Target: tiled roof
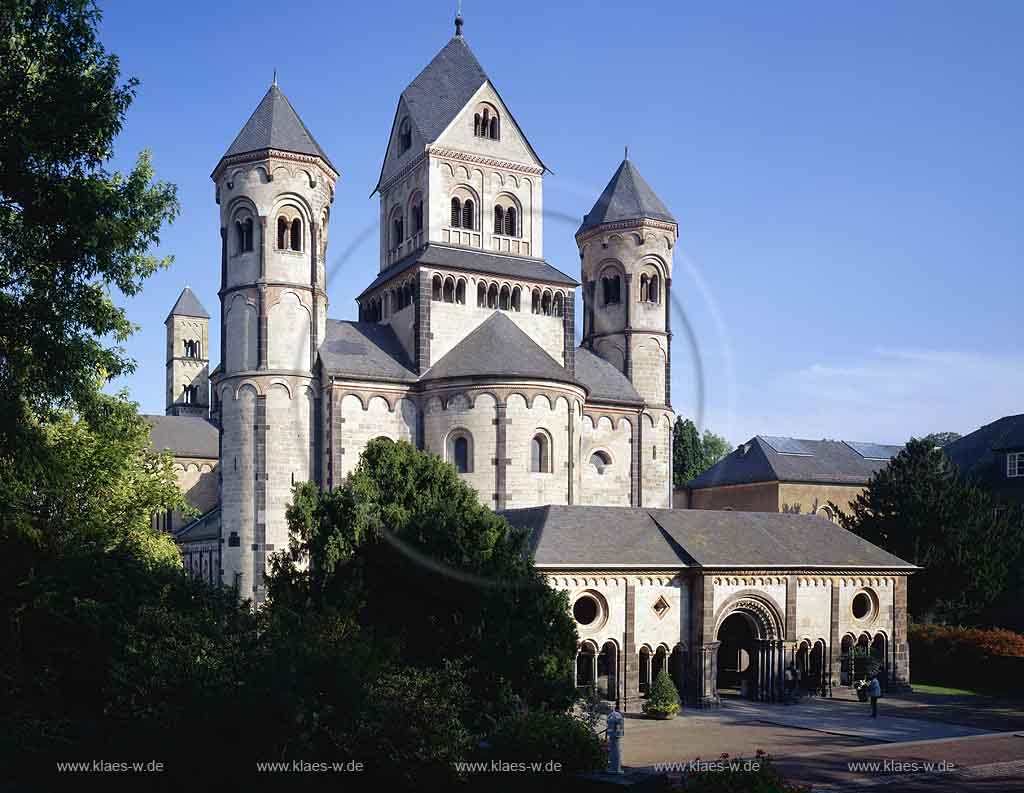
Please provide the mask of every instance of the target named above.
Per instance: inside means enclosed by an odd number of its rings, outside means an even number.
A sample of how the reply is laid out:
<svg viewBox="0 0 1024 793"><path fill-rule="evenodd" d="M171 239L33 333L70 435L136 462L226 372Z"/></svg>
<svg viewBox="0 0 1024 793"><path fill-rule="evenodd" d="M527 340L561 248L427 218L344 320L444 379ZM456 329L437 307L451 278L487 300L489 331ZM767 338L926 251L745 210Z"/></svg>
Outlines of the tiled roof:
<svg viewBox="0 0 1024 793"><path fill-rule="evenodd" d="M209 314L189 287L187 285L182 291L167 318L168 320L173 316L187 316L203 318L209 318Z"/></svg>
<svg viewBox="0 0 1024 793"><path fill-rule="evenodd" d="M150 423L152 449L159 451L168 451L178 457L195 457L216 459L219 454L219 435L217 427L210 421L203 417L147 415L143 417Z"/></svg>
<svg viewBox="0 0 1024 793"><path fill-rule="evenodd" d="M298 115L275 81L223 156L226 157L269 148L321 157L332 169L337 170Z"/></svg>
<svg viewBox="0 0 1024 793"><path fill-rule="evenodd" d="M507 510L503 514L511 524L531 531L531 546L538 566L569 566L583 568L590 566L739 567L774 567L901 568L911 571L917 568L822 517L781 513L762 513L731 511L649 509L625 507L550 506Z"/></svg>
<svg viewBox="0 0 1024 793"><path fill-rule="evenodd" d="M675 223L675 219L660 199L654 192L630 160L625 159L619 167L591 210L584 218L577 235L600 224L647 218Z"/></svg>
<svg viewBox="0 0 1024 793"><path fill-rule="evenodd" d="M986 425L963 437L944 446L942 450L963 475L970 478L983 485L1004 484L1005 474L998 452L1005 451L1024 451L1024 414L1017 414L1003 417Z"/></svg>
<svg viewBox="0 0 1024 793"><path fill-rule="evenodd" d="M420 264L473 272L575 287L579 283L542 259L486 252L434 243L429 243L381 272L360 296L365 295L395 276L415 265Z"/></svg>
<svg viewBox="0 0 1024 793"><path fill-rule="evenodd" d="M363 379L381 379L414 382L417 378L413 364L390 326L376 323L343 321L327 319L325 338L319 349L320 360L329 374L348 376Z"/></svg>
<svg viewBox="0 0 1024 793"><path fill-rule="evenodd" d="M183 525L174 534L175 541L181 544L220 538L220 524L221 508L219 504L206 513Z"/></svg>
<svg viewBox="0 0 1024 793"><path fill-rule="evenodd" d="M607 361L593 353L590 349L580 346L575 353L575 377L589 389L588 400L639 403L644 400L625 375Z"/></svg>
<svg viewBox="0 0 1024 793"><path fill-rule="evenodd" d="M775 481L863 485L877 471L888 463L888 459L877 459L865 457L856 451L855 445L842 441L797 439L756 436L688 483L689 488L698 489L724 485ZM870 444L892 457L900 451L901 446ZM776 447L802 449L804 453L780 453Z"/></svg>
<svg viewBox="0 0 1024 793"><path fill-rule="evenodd" d="M538 345L503 312L495 312L462 340L430 368L422 377L423 381L469 377L499 377L522 378L575 382L562 365L556 361Z"/></svg>

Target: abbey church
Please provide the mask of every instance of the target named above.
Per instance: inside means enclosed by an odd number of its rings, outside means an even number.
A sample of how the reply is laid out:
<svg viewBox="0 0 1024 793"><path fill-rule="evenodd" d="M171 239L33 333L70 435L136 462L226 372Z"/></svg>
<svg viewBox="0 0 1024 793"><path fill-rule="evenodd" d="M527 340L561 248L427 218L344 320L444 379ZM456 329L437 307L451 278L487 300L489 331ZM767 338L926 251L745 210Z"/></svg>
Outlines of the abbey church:
<svg viewBox="0 0 1024 793"><path fill-rule="evenodd" d="M209 362L210 314L187 287L167 317L167 416L151 418L154 446L174 453L181 483L201 517L156 516L156 526L174 532L189 571L261 603L268 557L288 544L285 512L293 484L305 480L336 488L356 465L367 442L379 437L406 441L449 462L483 502L533 533L535 560L553 585L568 590L581 639L576 681L632 708L660 668L669 670L687 699L704 705L717 703L719 688L748 679L747 694L765 700L778 696L783 664L802 662L823 691L844 677L841 649L852 641L878 651L890 682L907 682L906 578L915 568L816 516L672 509L671 298L676 219L629 159L607 166L612 177L576 230L580 267L561 269L544 258L543 187L547 169L463 36L460 17L455 34L399 96L375 192L380 200L379 264L359 297L356 319L328 319L327 270L331 209L344 164L330 160L275 81L212 172L221 224L219 312L220 361Z"/></svg>

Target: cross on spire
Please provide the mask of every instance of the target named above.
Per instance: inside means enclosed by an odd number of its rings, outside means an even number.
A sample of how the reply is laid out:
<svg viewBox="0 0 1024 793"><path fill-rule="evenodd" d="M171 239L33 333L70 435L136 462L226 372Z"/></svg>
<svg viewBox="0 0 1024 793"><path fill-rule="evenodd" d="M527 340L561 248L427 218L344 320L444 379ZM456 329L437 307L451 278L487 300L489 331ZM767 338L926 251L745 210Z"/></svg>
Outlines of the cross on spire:
<svg viewBox="0 0 1024 793"><path fill-rule="evenodd" d="M462 37L462 29L464 22L462 15L462 4L461 0L458 0L457 7L457 14L455 18L455 33L456 37Z"/></svg>

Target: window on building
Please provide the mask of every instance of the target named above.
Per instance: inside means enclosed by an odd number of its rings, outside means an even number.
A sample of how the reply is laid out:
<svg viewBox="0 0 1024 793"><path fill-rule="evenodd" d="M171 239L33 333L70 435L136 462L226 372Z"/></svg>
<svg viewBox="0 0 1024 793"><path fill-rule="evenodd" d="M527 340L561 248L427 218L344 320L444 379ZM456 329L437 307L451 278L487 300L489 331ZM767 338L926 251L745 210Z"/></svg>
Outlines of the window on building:
<svg viewBox="0 0 1024 793"><path fill-rule="evenodd" d="M617 304L621 302L621 280L618 274L603 276L601 279L602 285L603 303L607 305L612 304Z"/></svg>
<svg viewBox="0 0 1024 793"><path fill-rule="evenodd" d="M517 312L521 311L521 288L517 286L512 289L511 310Z"/></svg>
<svg viewBox="0 0 1024 793"><path fill-rule="evenodd" d="M1007 454L1007 475L1009 478L1024 477L1024 452L1015 452Z"/></svg>
<svg viewBox="0 0 1024 793"><path fill-rule="evenodd" d="M504 208L498 204L494 208L494 234L503 234L505 226L505 215Z"/></svg>
<svg viewBox="0 0 1024 793"><path fill-rule="evenodd" d="M443 302L450 303L455 303L455 282L453 278L449 276L449 277L445 279L443 286Z"/></svg>
<svg viewBox="0 0 1024 793"><path fill-rule="evenodd" d="M474 202L468 198L463 204L462 209L462 227L471 230L475 228L474 219Z"/></svg>
<svg viewBox="0 0 1024 793"><path fill-rule="evenodd" d="M459 279L456 285L455 296L455 301L457 304L464 305L466 304L466 281L463 279Z"/></svg>
<svg viewBox="0 0 1024 793"><path fill-rule="evenodd" d="M411 212L411 225L413 234L419 234L423 229L423 204L421 200L413 204Z"/></svg>
<svg viewBox="0 0 1024 793"><path fill-rule="evenodd" d="M253 248L253 221L251 217L245 219L236 221L236 249L238 253L252 252Z"/></svg>
<svg viewBox="0 0 1024 793"><path fill-rule="evenodd" d="M510 310L511 304L511 292L508 285L502 285L499 295L499 309L506 311Z"/></svg>
<svg viewBox="0 0 1024 793"><path fill-rule="evenodd" d="M470 434L462 429L449 436L448 449L448 461L455 466L458 473L463 474L472 472L472 443Z"/></svg>
<svg viewBox="0 0 1024 793"><path fill-rule="evenodd" d="M435 275L432 279L432 301L442 301L442 294L443 284L441 276Z"/></svg>
<svg viewBox="0 0 1024 793"><path fill-rule="evenodd" d="M391 248L395 249L399 248L404 240L403 220L400 214L396 214L392 219L392 237Z"/></svg>
<svg viewBox="0 0 1024 793"><path fill-rule="evenodd" d="M462 218L462 206L461 201L456 197L451 198L451 226L456 228L461 226Z"/></svg>
<svg viewBox="0 0 1024 793"><path fill-rule="evenodd" d="M538 473L549 473L552 471L551 460L551 441L547 434L543 432L539 432L534 435L531 444L531 472Z"/></svg>
<svg viewBox="0 0 1024 793"><path fill-rule="evenodd" d="M510 207L505 211L504 226L504 233L508 236L518 236L517 215L515 207Z"/></svg>
<svg viewBox="0 0 1024 793"><path fill-rule="evenodd" d="M497 115L491 118L488 131L490 139L496 140L499 139L499 121Z"/></svg>
<svg viewBox="0 0 1024 793"><path fill-rule="evenodd" d="M562 317L564 313L564 300L561 292L555 293L553 304L553 314L558 317Z"/></svg>
<svg viewBox="0 0 1024 793"><path fill-rule="evenodd" d="M302 225L300 220L296 218L297 219L292 220L290 227L290 249L293 251L302 251Z"/></svg>
<svg viewBox="0 0 1024 793"><path fill-rule="evenodd" d="M480 308L485 308L487 303L487 287L485 282L482 281L478 283L477 296L477 306Z"/></svg>
<svg viewBox="0 0 1024 793"><path fill-rule="evenodd" d="M411 147L412 141L411 124L409 118L404 118L400 124L398 138L398 154L401 155Z"/></svg>
<svg viewBox="0 0 1024 793"><path fill-rule="evenodd" d="M611 459L607 452L601 451L597 451L591 454L590 463L596 470L597 474L603 474L607 468L611 465Z"/></svg>
<svg viewBox="0 0 1024 793"><path fill-rule="evenodd" d="M287 219L283 217L279 217L277 223L277 248L280 250L285 250L288 246L288 232L289 228Z"/></svg>

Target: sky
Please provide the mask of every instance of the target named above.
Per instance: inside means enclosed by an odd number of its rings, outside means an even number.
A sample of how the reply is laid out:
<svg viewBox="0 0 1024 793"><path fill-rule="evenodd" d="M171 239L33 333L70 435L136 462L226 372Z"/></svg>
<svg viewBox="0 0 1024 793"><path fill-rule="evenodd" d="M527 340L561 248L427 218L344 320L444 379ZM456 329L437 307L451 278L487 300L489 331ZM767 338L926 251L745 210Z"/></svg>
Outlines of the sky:
<svg viewBox="0 0 1024 793"><path fill-rule="evenodd" d="M673 407L736 444L756 434L898 443L934 431L968 432L1003 415L1024 412L1023 290L1024 254L1024 49L1024 2L697 3L674 0L622 3L486 3L464 0L465 37L550 172L545 176L545 259L577 278L580 259L572 235L629 149L631 159L679 221L673 278ZM268 88L276 68L280 86L342 174L332 210L328 316L355 319L355 297L378 272L375 185L399 94L453 34L454 2L307 2L293 6L259 0L159 3L104 2L101 40L141 86L117 143L113 168L128 169L142 149L151 149L158 178L177 184L182 213L162 234L158 252L176 257L137 297L121 301L139 329L126 346L139 368L113 387L126 387L145 412L164 412L165 318L182 287L189 284L212 315L211 360L218 361L219 216L209 175Z"/></svg>

